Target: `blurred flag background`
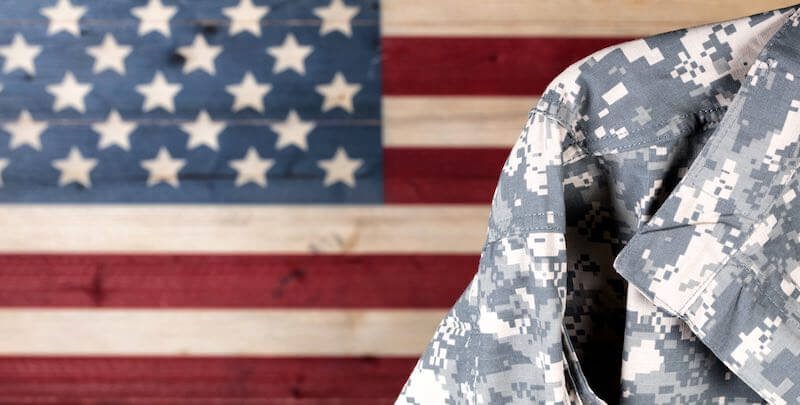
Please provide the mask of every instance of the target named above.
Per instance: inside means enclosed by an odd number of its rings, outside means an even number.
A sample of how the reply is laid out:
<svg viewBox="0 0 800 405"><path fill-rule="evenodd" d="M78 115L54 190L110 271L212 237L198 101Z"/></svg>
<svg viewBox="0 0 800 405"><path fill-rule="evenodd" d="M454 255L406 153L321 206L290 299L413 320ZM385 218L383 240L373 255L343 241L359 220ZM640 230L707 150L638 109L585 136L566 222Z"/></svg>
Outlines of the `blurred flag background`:
<svg viewBox="0 0 800 405"><path fill-rule="evenodd" d="M501 167L540 91L565 67L594 51L628 39L793 4L789 1L638 1L312 0L272 1L247 0L0 0L0 376L0 403L129 402L158 403L392 403L438 322L475 273L488 222L489 204Z"/></svg>

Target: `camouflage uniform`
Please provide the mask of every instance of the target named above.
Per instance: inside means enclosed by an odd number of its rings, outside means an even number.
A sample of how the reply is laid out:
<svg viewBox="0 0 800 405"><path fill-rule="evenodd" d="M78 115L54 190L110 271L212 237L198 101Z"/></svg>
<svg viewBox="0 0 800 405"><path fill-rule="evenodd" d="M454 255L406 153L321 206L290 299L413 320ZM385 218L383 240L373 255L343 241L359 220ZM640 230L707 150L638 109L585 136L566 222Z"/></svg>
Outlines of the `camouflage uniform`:
<svg viewBox="0 0 800 405"><path fill-rule="evenodd" d="M800 402L800 176L796 175L800 128L800 4L733 19L666 32L606 47L573 64L552 80L532 110L502 169L492 202L487 232L477 273L438 326L398 396L396 404L637 403L759 403L792 404Z"/></svg>

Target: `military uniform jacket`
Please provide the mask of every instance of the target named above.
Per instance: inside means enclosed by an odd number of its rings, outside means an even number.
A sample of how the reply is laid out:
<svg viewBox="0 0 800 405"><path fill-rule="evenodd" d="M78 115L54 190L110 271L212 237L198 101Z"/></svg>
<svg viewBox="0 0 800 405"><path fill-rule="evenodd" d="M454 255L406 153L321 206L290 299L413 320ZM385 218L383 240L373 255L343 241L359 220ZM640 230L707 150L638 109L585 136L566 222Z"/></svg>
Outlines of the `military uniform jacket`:
<svg viewBox="0 0 800 405"><path fill-rule="evenodd" d="M573 63L556 76L533 104L522 129L505 162L492 198L486 237L475 276L439 324L396 399L396 404L639 403L800 403L800 178L797 174L800 131L800 4L729 20L670 31L609 46Z"/></svg>

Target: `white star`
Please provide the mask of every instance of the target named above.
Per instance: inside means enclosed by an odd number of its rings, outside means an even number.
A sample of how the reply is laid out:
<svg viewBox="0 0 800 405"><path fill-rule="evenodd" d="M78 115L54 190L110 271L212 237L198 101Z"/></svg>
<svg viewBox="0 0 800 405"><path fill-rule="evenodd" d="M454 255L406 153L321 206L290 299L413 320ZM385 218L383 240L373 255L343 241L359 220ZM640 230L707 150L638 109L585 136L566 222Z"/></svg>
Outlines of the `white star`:
<svg viewBox="0 0 800 405"><path fill-rule="evenodd" d="M212 121L210 116L207 111L201 109L194 122L184 124L180 126L181 130L189 134L189 138L187 144L187 149L192 149L204 145L208 146L211 150L218 150L218 136L226 127L225 122L216 121Z"/></svg>
<svg viewBox="0 0 800 405"><path fill-rule="evenodd" d="M317 165L326 171L323 183L326 187L338 181L340 181L351 187L355 187L355 171L363 165L363 159L350 159L343 147L338 147L332 159L320 160Z"/></svg>
<svg viewBox="0 0 800 405"><path fill-rule="evenodd" d="M211 75L215 75L215 69L214 60L223 50L223 46L210 46L201 34L197 34L194 39L192 44L189 46L178 47L177 53L184 57L185 61L182 73L187 74L197 69L204 70Z"/></svg>
<svg viewBox="0 0 800 405"><path fill-rule="evenodd" d="M340 107L351 113L354 111L353 102L353 98L357 92L361 90L361 85L356 83L351 84L347 82L343 74L338 70L329 84L317 85L315 88L317 92L324 96L323 104L321 108L323 112L330 110L336 107Z"/></svg>
<svg viewBox="0 0 800 405"><path fill-rule="evenodd" d="M87 12L87 7L83 6L73 6L69 0L58 0L56 5L44 8L39 12L49 19L47 34L52 35L61 31L65 31L75 36L80 36L79 20Z"/></svg>
<svg viewBox="0 0 800 405"><path fill-rule="evenodd" d="M140 20L138 30L138 35L143 36L150 32L154 31L158 32L167 37L171 36L169 21L177 12L177 6L164 6L160 0L149 0L147 5L134 8L131 9L131 13Z"/></svg>
<svg viewBox="0 0 800 405"><path fill-rule="evenodd" d="M82 113L85 112L85 108L84 97L91 91L93 86L89 83L78 83L72 72L67 71L60 83L46 86L47 92L55 97L53 108L55 112L71 107Z"/></svg>
<svg viewBox="0 0 800 405"><path fill-rule="evenodd" d="M272 87L269 83L258 83L251 72L247 71L243 77L242 81L238 84L226 86L226 91L234 96L234 102L232 108L234 112L250 107L259 112L264 112L264 107L263 98L271 91Z"/></svg>
<svg viewBox="0 0 800 405"><path fill-rule="evenodd" d="M161 71L157 71L149 84L140 84L135 87L136 91L144 96L143 111L147 112L156 108L161 107L170 112L174 112L174 97L182 89L182 85L178 83L169 83Z"/></svg>
<svg viewBox="0 0 800 405"><path fill-rule="evenodd" d="M156 156L152 159L142 161L140 165L149 172L147 183L148 186L152 186L161 182L164 182L176 188L179 186L178 171L186 165L186 159L173 159L167 149L162 146L159 150Z"/></svg>
<svg viewBox="0 0 800 405"><path fill-rule="evenodd" d="M262 159L254 147L250 147L247 152L244 158L231 161L229 165L237 171L237 176L234 184L238 187L251 182L255 183L261 187L266 187L267 181L266 172L275 164L274 159Z"/></svg>
<svg viewBox="0 0 800 405"><path fill-rule="evenodd" d="M132 46L118 44L113 36L108 32L104 37L102 43L96 46L88 47L86 52L95 59L93 69L93 73L99 73L107 69L115 71L121 75L125 75L126 71L124 61L127 56L132 52Z"/></svg>
<svg viewBox="0 0 800 405"><path fill-rule="evenodd" d="M301 121L298 113L294 110L290 110L286 118L283 122L276 124L270 125L271 130L278 134L278 138L276 148L281 149L293 144L303 150L308 150L307 141L308 134L315 128L315 124L312 122Z"/></svg>
<svg viewBox="0 0 800 405"><path fill-rule="evenodd" d="M91 188L90 172L97 164L97 159L89 158L84 158L81 154L78 148L73 146L66 158L55 160L52 162L52 166L60 171L59 186L64 186L72 182L76 182L87 188Z"/></svg>
<svg viewBox="0 0 800 405"><path fill-rule="evenodd" d="M273 73L278 73L288 69L294 70L301 75L305 75L305 58L313 52L313 46L300 46L293 34L289 33L285 38L284 42L279 46L268 47L266 52L276 59L273 69Z"/></svg>
<svg viewBox="0 0 800 405"><path fill-rule="evenodd" d="M11 135L10 144L10 149L15 149L23 145L28 145L36 150L41 150L41 134L46 130L48 126L46 122L35 121L27 110L22 110L15 122L11 122L4 125L3 129Z"/></svg>
<svg viewBox="0 0 800 405"><path fill-rule="evenodd" d="M322 19L322 24L320 28L320 35L322 36L334 31L339 31L348 37L352 36L351 21L359 12L359 7L355 6L346 6L342 0L332 0L330 4L326 7L318 7L313 9L313 13Z"/></svg>
<svg viewBox="0 0 800 405"><path fill-rule="evenodd" d="M0 47L0 53L5 59L3 70L4 74L10 72L17 68L21 69L31 75L35 74L35 68L34 59L41 53L42 47L38 45L29 45L21 34L15 33L11 43L8 45Z"/></svg>
<svg viewBox="0 0 800 405"><path fill-rule="evenodd" d="M3 159L0 159L0 186L3 186L3 180L2 175L5 169L8 165L9 164L9 160L5 158L1 158Z"/></svg>
<svg viewBox="0 0 800 405"><path fill-rule="evenodd" d="M129 136L136 128L136 123L124 121L120 115L116 110L112 109L104 122L92 124L92 129L100 135L98 143L98 149L104 149L116 145L125 150L130 150L130 144Z"/></svg>
<svg viewBox="0 0 800 405"><path fill-rule="evenodd" d="M258 7L254 6L251 0L240 0L239 4L234 7L228 7L223 9L222 13L230 19L229 35L233 36L240 32L248 31L257 37L261 35L260 21L270 10L269 6Z"/></svg>

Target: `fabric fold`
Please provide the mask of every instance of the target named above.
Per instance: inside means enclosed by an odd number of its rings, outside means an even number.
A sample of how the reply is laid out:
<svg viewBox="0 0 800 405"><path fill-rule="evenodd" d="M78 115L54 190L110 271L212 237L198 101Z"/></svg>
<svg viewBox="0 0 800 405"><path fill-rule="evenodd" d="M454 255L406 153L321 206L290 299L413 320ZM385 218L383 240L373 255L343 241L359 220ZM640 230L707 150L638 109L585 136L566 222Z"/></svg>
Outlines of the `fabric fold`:
<svg viewBox="0 0 800 405"><path fill-rule="evenodd" d="M800 43L799 10L794 10L759 53L722 120L682 179L650 219L628 242L615 258L613 267L632 285L657 306L684 320L694 333L735 373L765 399L773 403L795 403L800 396L800 337L796 266L799 254L796 194L798 190L797 170L800 133L800 78L794 78L800 70Z"/></svg>
<svg viewBox="0 0 800 405"><path fill-rule="evenodd" d="M600 49L570 66L551 81L533 108L505 162L492 201L485 241L476 275L437 328L397 399L397 404L547 403L795 403L800 402L800 194L797 175L800 117L800 4L738 18L659 34Z"/></svg>

